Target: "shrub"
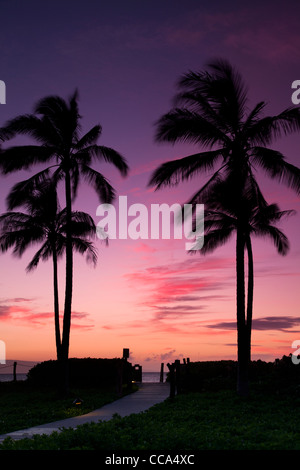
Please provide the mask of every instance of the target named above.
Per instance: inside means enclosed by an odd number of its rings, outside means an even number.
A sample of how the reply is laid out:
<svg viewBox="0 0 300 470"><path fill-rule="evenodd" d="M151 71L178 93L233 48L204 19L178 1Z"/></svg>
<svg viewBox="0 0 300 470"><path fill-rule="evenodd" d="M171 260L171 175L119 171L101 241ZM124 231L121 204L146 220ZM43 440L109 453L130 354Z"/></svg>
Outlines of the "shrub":
<svg viewBox="0 0 300 470"><path fill-rule="evenodd" d="M230 360L215 361L191 362L187 364L180 364L179 377L179 386L182 393L189 392L212 391L226 390L235 388L236 384L237 370L237 362ZM300 394L300 366L293 364L290 356L283 356L281 360L277 359L273 362L265 362L261 360L251 361L249 368L249 379L252 385L262 388L266 391L280 393L295 392ZM171 380L169 375L168 380Z"/></svg>
<svg viewBox="0 0 300 470"><path fill-rule="evenodd" d="M72 387L100 387L104 388L116 387L120 383L129 383L131 378L132 368L131 364L121 359L115 358L116 359L80 358L70 358L68 362L69 385ZM40 363L35 366L28 372L27 377L28 382L38 386L55 387L59 385L60 369L60 365L59 361L53 360Z"/></svg>

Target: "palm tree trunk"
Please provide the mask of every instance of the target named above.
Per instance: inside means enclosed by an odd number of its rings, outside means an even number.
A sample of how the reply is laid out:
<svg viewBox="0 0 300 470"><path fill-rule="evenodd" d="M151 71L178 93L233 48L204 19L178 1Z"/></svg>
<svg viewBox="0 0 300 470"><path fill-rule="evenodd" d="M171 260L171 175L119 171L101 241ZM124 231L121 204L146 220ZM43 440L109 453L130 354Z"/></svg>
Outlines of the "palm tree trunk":
<svg viewBox="0 0 300 470"><path fill-rule="evenodd" d="M245 241L242 229L238 226L237 230L236 253L236 278L237 288L236 292L237 314L237 329L238 351L238 360L237 389L238 394L242 396L247 396L249 391L248 380L248 369L247 340L247 332L245 320L245 280L244 255Z"/></svg>
<svg viewBox="0 0 300 470"><path fill-rule="evenodd" d="M69 384L68 377L68 367L69 349L70 335L71 321L72 299L73 275L73 257L71 233L71 215L72 211L71 192L70 172L66 169L65 178L66 210L66 272L65 295L64 315L63 324L62 351L62 356L64 375L64 390L67 394Z"/></svg>
<svg viewBox="0 0 300 470"><path fill-rule="evenodd" d="M250 365L251 359L251 337L252 327L253 305L254 279L253 255L250 235L248 234L246 240L246 244L248 260L248 283L247 306L247 330L248 352L248 361Z"/></svg>
<svg viewBox="0 0 300 470"><path fill-rule="evenodd" d="M55 243L54 243L52 248L53 254L53 273L54 295L54 308L55 330L55 336L56 344L57 358L59 361L61 354L61 340L60 335L59 312L59 306L58 283L58 276L57 259L57 255Z"/></svg>

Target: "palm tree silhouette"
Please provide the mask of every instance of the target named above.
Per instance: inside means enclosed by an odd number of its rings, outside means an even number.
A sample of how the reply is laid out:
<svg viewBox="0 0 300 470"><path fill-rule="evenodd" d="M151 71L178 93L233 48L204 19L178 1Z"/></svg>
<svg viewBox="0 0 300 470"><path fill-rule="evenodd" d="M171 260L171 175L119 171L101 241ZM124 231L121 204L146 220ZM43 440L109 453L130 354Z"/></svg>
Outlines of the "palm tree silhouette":
<svg viewBox="0 0 300 470"><path fill-rule="evenodd" d="M57 359L61 359L61 340L59 314L58 275L58 259L63 255L66 245L66 210L60 208L55 185L52 181L45 181L28 194L19 194L18 203L11 203L9 197L9 210L18 207L24 207L28 212L9 211L0 216L0 248L3 253L13 247L13 254L21 257L28 248L37 243L42 245L33 257L25 270L29 272L36 268L41 260L45 261L52 257L53 267L54 305L55 335ZM97 260L97 254L91 240L96 235L96 227L91 217L86 213L79 211L74 211L71 216L72 248L82 254L86 254L86 260L96 264Z"/></svg>
<svg viewBox="0 0 300 470"><path fill-rule="evenodd" d="M287 135L300 129L300 109L295 107L289 108L274 116L263 116L265 102L259 102L249 113L247 106L247 90L240 75L226 60L216 60L209 65L207 70L199 73L191 72L183 76L179 82L179 91L175 99L175 106L171 111L161 117L157 123L156 140L174 143L187 142L203 146L207 150L162 164L152 174L149 184L157 189L187 180L203 172L214 172L192 198L191 203L211 193L214 183L230 173L234 179L235 199L241 202L245 183L249 174L254 182L253 170L259 168L269 176L285 184L300 194L300 169L287 162L283 154L269 147L275 139L283 135ZM236 237L237 301L237 329L242 324L244 316L244 286L243 263L245 241L242 228L243 224L243 208L241 203L236 207L237 224ZM238 392L244 395L248 385L238 380ZM242 367L244 353L238 346L238 364Z"/></svg>
<svg viewBox="0 0 300 470"><path fill-rule="evenodd" d="M92 185L102 202L111 203L115 196L115 191L104 175L90 166L95 161L105 161L115 166L124 177L128 172L128 166L124 158L114 149L104 146L96 145L103 129L97 124L80 138L81 127L78 106L78 95L77 90L67 101L58 96L49 96L39 101L34 108L34 114L18 116L10 121L1 129L1 133L5 140L10 139L17 135L26 135L34 138L38 144L34 145L13 146L2 151L0 161L0 165L4 174L28 168L35 164L44 164L53 161L53 165L47 167L14 187L12 193L17 199L19 190L26 190L44 180L52 171L52 178L57 182L64 179L66 209L66 274L63 331L61 353L64 360L68 360L71 321L73 260L71 224L72 204L76 196L79 183L82 178Z"/></svg>
<svg viewBox="0 0 300 470"><path fill-rule="evenodd" d="M197 175L201 172L211 171L219 162L219 167L197 194L208 190L210 185L221 175L224 169L238 172L241 178L243 174L252 173L254 168L259 167L269 176L283 182L300 194L300 169L287 162L283 154L278 151L267 147L277 138L300 130L300 113L299 108L293 107L287 109L275 116L263 116L262 112L267 104L260 102L247 114L247 91L240 75L227 61L218 60L208 65L212 72L206 71L197 73L191 72L183 76L178 85L180 90L174 100L175 104L182 105L173 109L158 120L157 124L156 141L179 142L188 142L209 148L209 150L164 163L153 172L149 184L157 189L167 186L173 185Z"/></svg>
<svg viewBox="0 0 300 470"><path fill-rule="evenodd" d="M243 351L241 358L243 365L238 369L238 373L243 375L239 379L246 387L248 383L248 369L251 359L251 341L253 310L254 268L252 245L252 236L270 239L280 255L285 256L289 249L289 243L286 236L276 225L282 218L295 214L293 210L280 211L277 204L268 204L254 180L249 177L245 183L242 196L242 201L237 201L235 193L235 186L229 177L225 180L220 180L214 183L211 188L211 193L200 200L206 206L205 220L204 242L199 254L205 255L224 245L237 231L239 224L243 234L244 242L244 249L247 253L248 267L248 279L247 300L244 304L244 316L239 317L238 333L239 349ZM244 277L244 296L245 294L245 259L241 255L241 271ZM243 217L241 223L238 219L238 210L241 205L243 209Z"/></svg>

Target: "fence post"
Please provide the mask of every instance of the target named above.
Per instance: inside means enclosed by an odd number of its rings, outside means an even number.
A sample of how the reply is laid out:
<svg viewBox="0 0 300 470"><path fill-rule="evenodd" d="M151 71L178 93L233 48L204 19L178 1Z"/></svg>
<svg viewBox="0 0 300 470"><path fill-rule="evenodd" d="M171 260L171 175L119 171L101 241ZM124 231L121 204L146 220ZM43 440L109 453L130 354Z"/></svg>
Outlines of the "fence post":
<svg viewBox="0 0 300 470"><path fill-rule="evenodd" d="M13 379L15 383L16 380L16 370L17 362L14 362L13 369Z"/></svg>
<svg viewBox="0 0 300 470"><path fill-rule="evenodd" d="M123 393L122 394L123 388L123 373L122 360L118 360L116 364L116 377L117 395L121 397Z"/></svg>
<svg viewBox="0 0 300 470"><path fill-rule="evenodd" d="M160 379L160 382L163 383L163 377L164 367L164 363L161 363Z"/></svg>
<svg viewBox="0 0 300 470"><path fill-rule="evenodd" d="M181 382L180 365L180 360L175 360L175 364L176 378L176 382L177 394L180 394L181 392Z"/></svg>
<svg viewBox="0 0 300 470"><path fill-rule="evenodd" d="M170 374L170 398L174 398L175 396L175 365L173 364L169 364L168 362L167 367L169 368Z"/></svg>

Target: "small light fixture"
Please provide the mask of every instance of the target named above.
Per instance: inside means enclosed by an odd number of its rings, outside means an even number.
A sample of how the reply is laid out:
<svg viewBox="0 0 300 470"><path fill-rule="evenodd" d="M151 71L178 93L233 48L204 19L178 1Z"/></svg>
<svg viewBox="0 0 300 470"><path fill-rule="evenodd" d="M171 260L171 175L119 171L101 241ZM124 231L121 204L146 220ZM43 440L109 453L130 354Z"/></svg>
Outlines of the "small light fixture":
<svg viewBox="0 0 300 470"><path fill-rule="evenodd" d="M84 401L80 398L76 398L73 402L73 405L76 406L80 406L83 402Z"/></svg>

